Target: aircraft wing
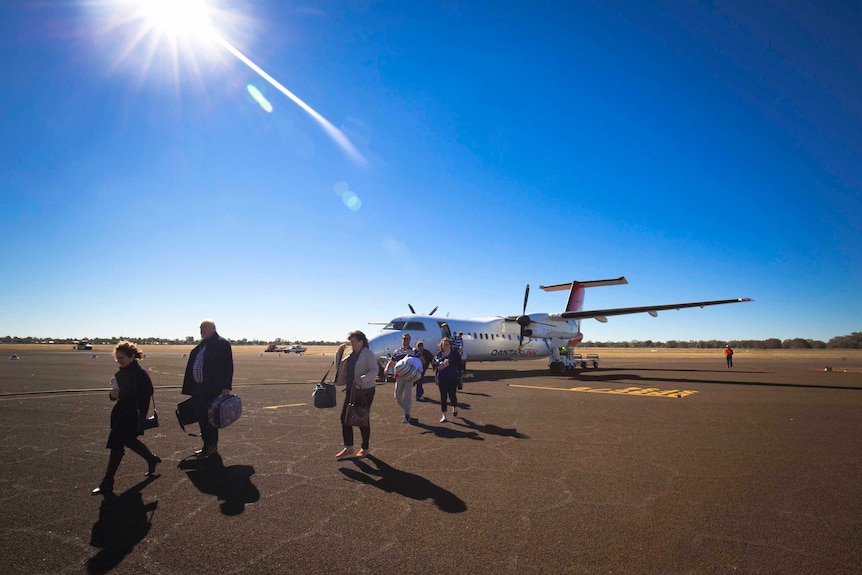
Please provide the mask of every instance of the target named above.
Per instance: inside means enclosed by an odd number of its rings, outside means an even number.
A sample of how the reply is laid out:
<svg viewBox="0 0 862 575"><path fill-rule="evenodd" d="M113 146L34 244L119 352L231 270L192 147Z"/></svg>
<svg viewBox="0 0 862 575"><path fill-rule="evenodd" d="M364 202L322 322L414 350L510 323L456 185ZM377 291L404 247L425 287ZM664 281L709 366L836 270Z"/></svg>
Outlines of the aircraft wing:
<svg viewBox="0 0 862 575"><path fill-rule="evenodd" d="M624 308L616 308L601 310L563 312L558 314L551 314L550 318L559 317L566 319L583 319L594 318L601 322L606 322L608 316L612 316L642 313L648 313L655 317L658 311L671 310L675 310L687 308L710 306L753 301L749 298L736 298L738 299L719 300L670 304L653 306L632 307Z"/></svg>

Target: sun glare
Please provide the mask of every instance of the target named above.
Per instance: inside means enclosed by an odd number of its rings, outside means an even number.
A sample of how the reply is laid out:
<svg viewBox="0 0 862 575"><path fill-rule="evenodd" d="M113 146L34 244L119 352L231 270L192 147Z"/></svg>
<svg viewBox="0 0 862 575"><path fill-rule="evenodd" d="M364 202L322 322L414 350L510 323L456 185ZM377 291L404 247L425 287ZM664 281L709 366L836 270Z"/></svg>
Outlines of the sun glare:
<svg viewBox="0 0 862 575"><path fill-rule="evenodd" d="M158 31L176 36L192 35L197 36L211 33L211 28L209 20L208 8L204 0L138 0L137 5L143 16Z"/></svg>
<svg viewBox="0 0 862 575"><path fill-rule="evenodd" d="M177 86L182 82L182 72L191 71L197 80L201 81L200 64L203 58L225 50L251 69L272 86L291 100L313 118L319 125L354 162L360 165L367 165L367 161L342 132L319 113L280 83L226 39L224 28L245 20L243 16L218 8L218 0L176 0L85 0L85 5L104 19L103 33L115 35L132 29L125 36L125 40L115 51L114 66L119 66L134 54L141 53L139 70L142 78L153 68L172 74ZM273 107L256 86L248 84L247 90L252 99L266 112L273 112ZM357 197L348 205L353 209L361 205ZM171 59L166 62L163 58L166 49Z"/></svg>

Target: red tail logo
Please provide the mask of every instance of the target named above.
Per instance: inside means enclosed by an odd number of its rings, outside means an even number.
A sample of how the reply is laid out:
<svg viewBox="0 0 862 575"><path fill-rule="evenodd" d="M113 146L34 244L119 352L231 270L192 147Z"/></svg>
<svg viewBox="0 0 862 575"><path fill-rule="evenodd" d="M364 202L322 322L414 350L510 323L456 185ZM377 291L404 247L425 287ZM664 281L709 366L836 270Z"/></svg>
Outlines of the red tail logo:
<svg viewBox="0 0 862 575"><path fill-rule="evenodd" d="M577 282L573 282L571 288L570 295L568 301L567 306L565 311L569 312L582 310L585 296L585 289L583 285Z"/></svg>

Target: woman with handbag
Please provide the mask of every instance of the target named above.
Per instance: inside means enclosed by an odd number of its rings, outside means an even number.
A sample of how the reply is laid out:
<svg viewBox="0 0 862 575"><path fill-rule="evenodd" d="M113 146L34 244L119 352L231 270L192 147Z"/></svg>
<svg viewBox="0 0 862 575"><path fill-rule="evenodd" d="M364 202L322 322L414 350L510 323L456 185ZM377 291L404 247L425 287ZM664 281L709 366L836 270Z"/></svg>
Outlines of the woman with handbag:
<svg viewBox="0 0 862 575"><path fill-rule="evenodd" d="M109 460L105 475L98 487L91 491L93 495L112 493L115 474L124 455L124 448L128 447L147 461L148 469L144 476L153 476L157 465L162 460L153 454L137 437L143 434L139 421L146 417L153 392L153 386L149 375L136 360L142 358L142 353L135 344L127 341L121 341L114 350L115 358L120 367L112 381L112 389L109 395L110 399L117 402L111 412L110 426L111 430L105 447L110 450Z"/></svg>
<svg viewBox="0 0 862 575"><path fill-rule="evenodd" d="M451 401L453 409L453 416L457 416L457 387L460 380L460 367L461 361L460 352L454 348L450 338L444 337L439 344L439 352L434 362L434 366L437 370L436 378L440 392L442 416L440 422L447 422L447 397Z"/></svg>
<svg viewBox="0 0 862 575"><path fill-rule="evenodd" d="M368 339L364 333L357 330L348 334L348 342L341 345L336 352L335 363L337 365L336 384L345 386L347 396L341 414L343 449L336 454L336 458L350 457L354 455L354 439L353 424L350 418L352 406L356 405L364 408L369 415L374 396L378 365L369 346ZM356 456L361 458L369 454L370 422L367 418L360 426L362 445Z"/></svg>

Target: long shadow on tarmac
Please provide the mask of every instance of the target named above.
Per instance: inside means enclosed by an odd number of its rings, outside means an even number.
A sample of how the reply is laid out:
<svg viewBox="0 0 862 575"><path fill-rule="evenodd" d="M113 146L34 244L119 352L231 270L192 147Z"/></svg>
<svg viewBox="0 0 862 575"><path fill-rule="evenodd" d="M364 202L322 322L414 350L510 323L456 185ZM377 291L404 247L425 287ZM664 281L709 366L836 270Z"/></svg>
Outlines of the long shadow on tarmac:
<svg viewBox="0 0 862 575"><path fill-rule="evenodd" d="M87 562L87 574L92 575L99 575L107 573L119 565L125 557L134 549L135 545L144 539L151 528L153 516L158 505L157 500L144 505L141 490L158 477L150 477L119 495L110 494L105 496L100 507L98 521L92 526L90 545L102 549Z"/></svg>
<svg viewBox="0 0 862 575"><path fill-rule="evenodd" d="M502 428L498 426L490 424L480 425L466 418L462 418L463 423L453 422L454 424L470 428L484 434L505 437L511 437L521 439L530 439L527 435L519 432L513 428Z"/></svg>
<svg viewBox="0 0 862 575"><path fill-rule="evenodd" d="M224 466L223 461L219 455L215 455L207 459L187 459L180 462L178 468L185 470L190 480L201 493L215 495L221 503L221 512L225 515L240 515L245 509L245 505L260 500L260 493L256 486L252 483L250 477L256 472L252 466L242 465Z"/></svg>
<svg viewBox="0 0 862 575"><path fill-rule="evenodd" d="M538 377L542 377L550 375L548 368L520 371L514 370L486 370L474 372L474 380L477 382L500 381L516 379L522 379ZM470 384L468 379L467 385Z"/></svg>
<svg viewBox="0 0 862 575"><path fill-rule="evenodd" d="M424 433L432 433L437 437L451 439L459 438L462 439L470 439L480 441L484 441L484 438L479 435L476 431L461 431L447 427L430 425L422 423L415 419L411 421L411 425L426 430Z"/></svg>
<svg viewBox="0 0 862 575"><path fill-rule="evenodd" d="M374 456L368 456L367 460L371 461L376 465L376 469L361 459L353 460L359 470L343 467L338 470L350 479L364 483L390 493L395 493L419 501L431 499L440 510L449 513L460 513L467 510L466 503L454 494L423 477L396 469Z"/></svg>

